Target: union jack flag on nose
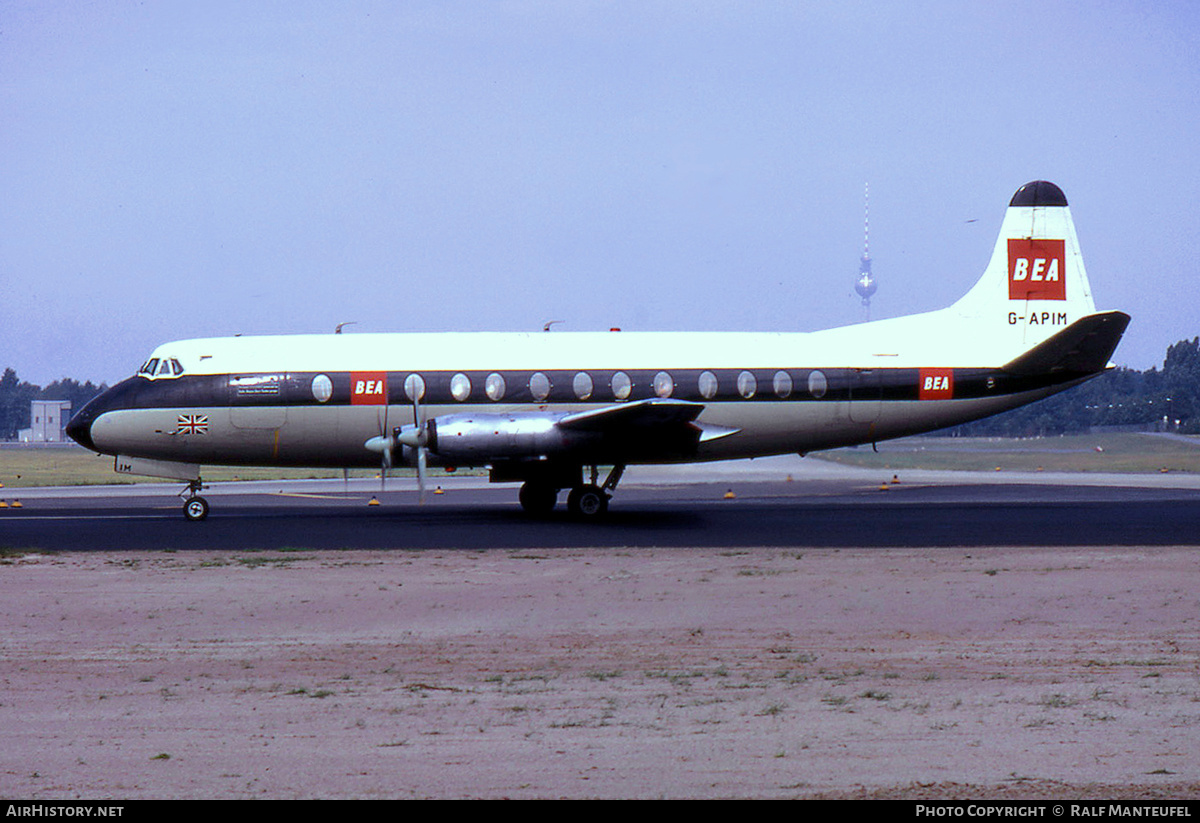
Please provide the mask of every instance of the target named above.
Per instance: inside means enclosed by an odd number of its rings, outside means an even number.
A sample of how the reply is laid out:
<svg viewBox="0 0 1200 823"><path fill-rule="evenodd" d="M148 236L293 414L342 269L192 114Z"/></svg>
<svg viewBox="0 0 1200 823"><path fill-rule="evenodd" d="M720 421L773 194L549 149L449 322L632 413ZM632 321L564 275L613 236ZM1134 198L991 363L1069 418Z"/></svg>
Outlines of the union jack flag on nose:
<svg viewBox="0 0 1200 823"><path fill-rule="evenodd" d="M207 415L193 414L178 415L177 426L177 433L186 435L207 433L208 425L208 420Z"/></svg>

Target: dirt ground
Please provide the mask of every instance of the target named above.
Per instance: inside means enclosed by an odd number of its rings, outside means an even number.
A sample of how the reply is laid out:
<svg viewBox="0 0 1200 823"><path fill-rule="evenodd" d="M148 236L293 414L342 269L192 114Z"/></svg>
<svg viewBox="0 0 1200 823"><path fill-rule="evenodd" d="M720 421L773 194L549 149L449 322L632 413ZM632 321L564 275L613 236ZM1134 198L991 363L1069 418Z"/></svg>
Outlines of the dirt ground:
<svg viewBox="0 0 1200 823"><path fill-rule="evenodd" d="M98 553L6 558L0 568L0 731L0 795L12 798L472 798L623 797L1200 798L1200 582L1194 548L950 550L647 550L435 552Z"/></svg>

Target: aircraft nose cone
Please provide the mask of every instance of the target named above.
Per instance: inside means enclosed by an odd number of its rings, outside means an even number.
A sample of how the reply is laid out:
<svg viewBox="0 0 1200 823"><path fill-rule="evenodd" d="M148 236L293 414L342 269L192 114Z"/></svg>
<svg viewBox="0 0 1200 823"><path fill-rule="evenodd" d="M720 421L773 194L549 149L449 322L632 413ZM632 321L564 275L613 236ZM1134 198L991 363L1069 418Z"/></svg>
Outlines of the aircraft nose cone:
<svg viewBox="0 0 1200 823"><path fill-rule="evenodd" d="M73 440L92 451L97 451L91 437L91 430L92 416L86 413L86 407L70 419L66 427L66 434Z"/></svg>

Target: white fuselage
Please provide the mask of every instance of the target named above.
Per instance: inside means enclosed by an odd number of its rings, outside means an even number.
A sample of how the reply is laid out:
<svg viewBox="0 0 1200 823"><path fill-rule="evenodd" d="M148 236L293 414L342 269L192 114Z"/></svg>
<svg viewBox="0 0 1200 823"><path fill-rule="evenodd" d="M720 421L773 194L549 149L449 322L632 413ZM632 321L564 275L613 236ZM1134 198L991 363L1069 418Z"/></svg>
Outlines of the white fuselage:
<svg viewBox="0 0 1200 823"><path fill-rule="evenodd" d="M366 440L417 420L413 386L427 418L536 412L552 416L659 397L704 404L695 425L722 436L702 437L693 453L647 455L645 462L724 459L816 450L868 442L939 428L1011 408L1065 387L1061 385L1003 385L1003 375L973 359L968 346L920 344L921 338L899 333L896 320L816 333L666 333L402 334L216 338L165 343L149 361L181 363L184 373L133 378L137 400L99 415L90 428L93 446L102 452L186 463L339 466L377 466L379 457L363 447ZM932 373L936 391L922 391ZM921 316L901 319L906 324L922 323Z"/></svg>

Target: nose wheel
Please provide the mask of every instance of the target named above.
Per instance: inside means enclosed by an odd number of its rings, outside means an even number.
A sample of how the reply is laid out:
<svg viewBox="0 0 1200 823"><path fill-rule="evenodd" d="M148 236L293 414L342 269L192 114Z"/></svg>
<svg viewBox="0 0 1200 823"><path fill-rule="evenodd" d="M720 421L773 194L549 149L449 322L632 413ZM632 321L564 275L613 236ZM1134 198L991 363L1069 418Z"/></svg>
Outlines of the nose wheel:
<svg viewBox="0 0 1200 823"><path fill-rule="evenodd" d="M199 521L203 520L207 517L209 510L209 505L205 498L198 496L191 496L184 501L183 512L186 519L190 521Z"/></svg>
<svg viewBox="0 0 1200 823"><path fill-rule="evenodd" d="M183 510L184 517L189 521L200 521L205 519L209 512L209 505L206 499L197 494L203 488L201 480L198 478L189 482L187 487L179 496L186 496L184 501Z"/></svg>

